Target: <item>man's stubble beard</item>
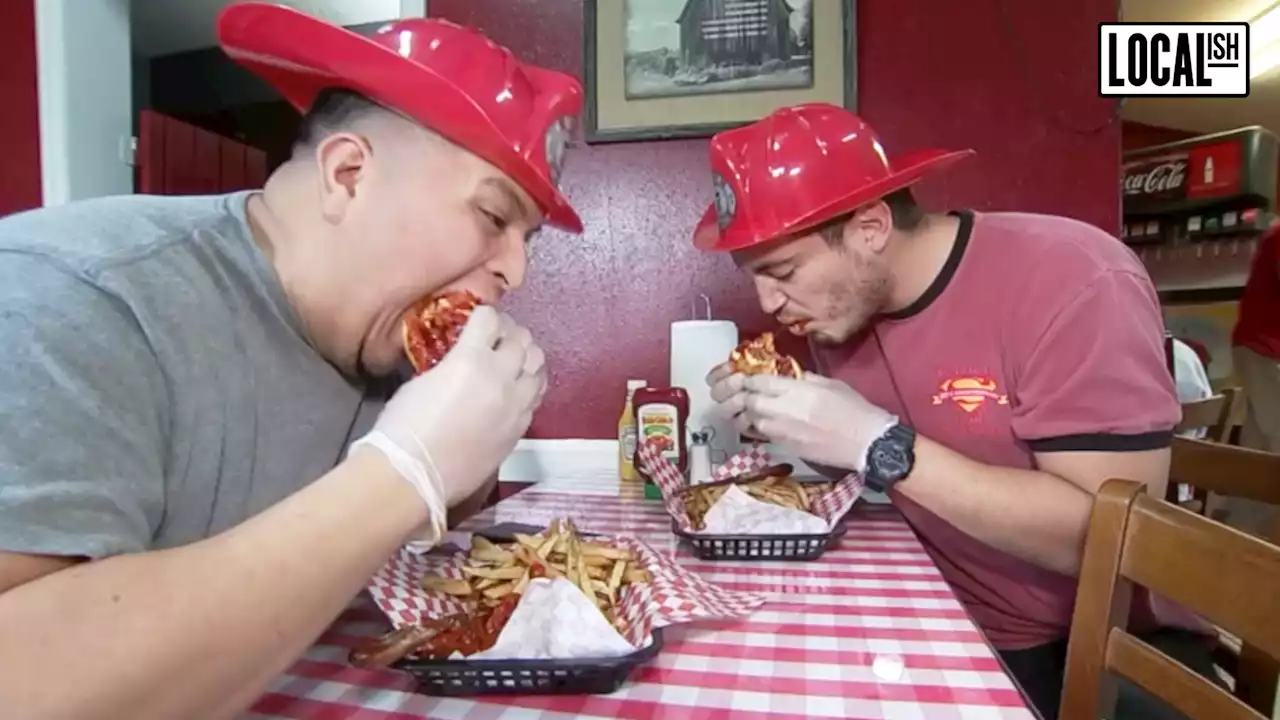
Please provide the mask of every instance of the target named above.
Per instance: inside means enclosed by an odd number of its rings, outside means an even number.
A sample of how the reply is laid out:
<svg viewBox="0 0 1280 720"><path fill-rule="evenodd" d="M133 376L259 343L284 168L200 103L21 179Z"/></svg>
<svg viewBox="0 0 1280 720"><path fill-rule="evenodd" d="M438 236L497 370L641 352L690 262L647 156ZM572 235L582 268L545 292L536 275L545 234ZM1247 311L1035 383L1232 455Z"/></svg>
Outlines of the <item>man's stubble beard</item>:
<svg viewBox="0 0 1280 720"><path fill-rule="evenodd" d="M833 283L828 292L823 314L824 319L833 326L834 334L818 331L813 334L814 340L822 345L840 345L861 331L887 306L891 291L891 282L886 268L854 256L852 260L854 271Z"/></svg>

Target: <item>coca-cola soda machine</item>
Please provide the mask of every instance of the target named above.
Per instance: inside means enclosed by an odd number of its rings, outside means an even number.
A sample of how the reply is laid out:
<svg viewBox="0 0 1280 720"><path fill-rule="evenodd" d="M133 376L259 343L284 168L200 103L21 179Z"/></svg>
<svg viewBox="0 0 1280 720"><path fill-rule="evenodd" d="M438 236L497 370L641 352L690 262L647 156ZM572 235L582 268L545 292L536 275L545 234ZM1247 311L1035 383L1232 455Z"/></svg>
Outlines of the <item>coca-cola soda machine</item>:
<svg viewBox="0 0 1280 720"><path fill-rule="evenodd" d="M1202 296L1206 291L1223 300L1237 295L1246 277L1258 235L1274 218L1280 151L1276 136L1260 126L1253 126L1126 152L1122 164L1123 212L1122 239L1138 252L1162 296L1171 301L1190 291Z"/></svg>

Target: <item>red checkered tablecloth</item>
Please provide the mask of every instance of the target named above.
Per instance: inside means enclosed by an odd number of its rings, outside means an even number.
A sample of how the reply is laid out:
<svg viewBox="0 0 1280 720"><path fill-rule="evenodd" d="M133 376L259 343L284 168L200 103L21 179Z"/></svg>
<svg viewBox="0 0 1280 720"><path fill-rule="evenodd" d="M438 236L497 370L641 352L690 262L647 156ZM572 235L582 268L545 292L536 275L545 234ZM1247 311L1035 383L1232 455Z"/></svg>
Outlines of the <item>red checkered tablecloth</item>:
<svg viewBox="0 0 1280 720"><path fill-rule="evenodd" d="M909 528L892 507L861 504L854 510L844 542L814 563L702 562L680 548L670 530L670 519L658 502L641 499L639 489L608 482L543 483L501 502L467 523L475 529L502 522L541 523L566 515L586 531L634 534L710 581L732 589L770 593L771 601L744 621L680 626L666 630L665 647L656 659L636 671L622 689L608 696L528 696L505 698L440 698L416 694L410 676L394 671L362 671L347 665L348 650L360 640L386 631L387 621L364 594L253 707L248 718L323 718L327 720L411 720L421 718L472 720L578 718L661 718L665 720L751 720L757 718L908 718L921 720L1033 718L1022 697Z"/></svg>

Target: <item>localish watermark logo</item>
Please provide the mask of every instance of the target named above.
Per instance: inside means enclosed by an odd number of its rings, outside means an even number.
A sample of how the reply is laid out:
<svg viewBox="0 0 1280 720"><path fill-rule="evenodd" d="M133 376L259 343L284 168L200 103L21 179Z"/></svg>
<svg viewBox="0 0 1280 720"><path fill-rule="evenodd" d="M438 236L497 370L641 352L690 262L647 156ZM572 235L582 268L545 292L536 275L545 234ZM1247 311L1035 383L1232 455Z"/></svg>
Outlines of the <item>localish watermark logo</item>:
<svg viewBox="0 0 1280 720"><path fill-rule="evenodd" d="M1219 23L1099 23L1099 91L1101 96L1118 97L1247 97L1250 91L1249 52L1249 24L1245 22L1223 22Z"/></svg>

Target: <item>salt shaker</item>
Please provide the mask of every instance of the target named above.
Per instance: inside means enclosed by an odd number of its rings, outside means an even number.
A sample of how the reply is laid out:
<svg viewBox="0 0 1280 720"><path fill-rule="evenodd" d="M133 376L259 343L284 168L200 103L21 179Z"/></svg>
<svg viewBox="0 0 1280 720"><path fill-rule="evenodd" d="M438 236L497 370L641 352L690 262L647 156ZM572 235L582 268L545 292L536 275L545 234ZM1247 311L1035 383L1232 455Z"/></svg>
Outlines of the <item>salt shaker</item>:
<svg viewBox="0 0 1280 720"><path fill-rule="evenodd" d="M695 485L707 482L711 479L710 447L709 443L711 434L708 429L691 432L691 444L689 448L689 485Z"/></svg>

